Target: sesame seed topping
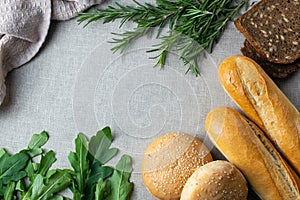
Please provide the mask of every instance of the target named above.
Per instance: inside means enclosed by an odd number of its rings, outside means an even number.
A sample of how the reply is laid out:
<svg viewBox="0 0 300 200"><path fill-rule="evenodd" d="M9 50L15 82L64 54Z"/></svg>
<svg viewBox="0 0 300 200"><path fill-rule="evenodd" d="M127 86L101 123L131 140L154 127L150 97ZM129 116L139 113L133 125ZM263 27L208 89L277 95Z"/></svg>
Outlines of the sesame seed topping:
<svg viewBox="0 0 300 200"><path fill-rule="evenodd" d="M264 34L268 33L267 32L263 30L259 30Z"/></svg>
<svg viewBox="0 0 300 200"><path fill-rule="evenodd" d="M283 20L288 23L290 21L285 17L284 16Z"/></svg>

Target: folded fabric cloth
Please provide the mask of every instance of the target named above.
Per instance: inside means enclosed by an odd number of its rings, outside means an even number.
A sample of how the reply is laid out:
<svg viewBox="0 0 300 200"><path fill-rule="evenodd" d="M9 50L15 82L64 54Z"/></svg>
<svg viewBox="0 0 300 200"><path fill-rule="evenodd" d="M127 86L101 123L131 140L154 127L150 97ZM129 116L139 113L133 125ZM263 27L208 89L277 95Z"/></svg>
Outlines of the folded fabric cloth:
<svg viewBox="0 0 300 200"><path fill-rule="evenodd" d="M51 20L67 20L75 17L77 12L83 11L93 5L102 3L105 0L26 0L28 1L20 0L1 0L0 3L0 104L2 103L6 94L5 79L7 73L13 69L21 66L31 60L36 55L46 38L49 28Z"/></svg>

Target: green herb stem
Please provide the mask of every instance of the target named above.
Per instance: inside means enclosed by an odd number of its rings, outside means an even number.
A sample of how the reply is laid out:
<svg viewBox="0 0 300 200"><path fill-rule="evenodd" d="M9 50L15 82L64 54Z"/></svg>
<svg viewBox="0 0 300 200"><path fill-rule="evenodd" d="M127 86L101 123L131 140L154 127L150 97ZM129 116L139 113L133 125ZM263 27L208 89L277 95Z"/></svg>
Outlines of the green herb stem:
<svg viewBox="0 0 300 200"><path fill-rule="evenodd" d="M199 75L198 65L197 61L198 57L202 55L205 50L212 52L213 48L220 38L227 25L239 12L245 6L249 4L247 0L238 1L228 0L176 0L172 1L168 0L157 0L155 5L147 3L142 4L134 0L134 6L118 4L117 2L115 7L111 6L105 9L96 9L89 13L79 13L78 23L86 22L85 26L101 19L105 23L113 22L120 18L120 28L127 22L132 22L136 24L136 28L132 30L119 34L113 33L120 38L114 38L112 42L117 44L112 49L114 52L118 50L122 52L132 41L151 32L151 28L158 27L158 37L162 41L158 44L154 45L153 49L147 52L159 51L159 55L150 58L158 59L157 65L164 67L168 52L175 51L178 55L179 59L183 61L185 65L189 64L189 68L196 76ZM168 31L167 35L161 35L161 29L168 24ZM196 49L201 49L200 51Z"/></svg>

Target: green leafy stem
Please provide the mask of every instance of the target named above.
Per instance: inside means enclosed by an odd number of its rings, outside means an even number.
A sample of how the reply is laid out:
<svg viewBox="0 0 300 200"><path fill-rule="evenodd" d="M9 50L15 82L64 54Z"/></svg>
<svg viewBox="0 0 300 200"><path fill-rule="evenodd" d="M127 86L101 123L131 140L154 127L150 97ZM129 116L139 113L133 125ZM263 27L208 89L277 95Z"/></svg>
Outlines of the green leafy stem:
<svg viewBox="0 0 300 200"><path fill-rule="evenodd" d="M105 9L95 9L91 12L83 13L79 13L78 23L86 22L85 26L96 21L101 20L105 23L113 22L120 18L120 28L127 22L133 22L137 26L132 30L128 30L122 33L112 33L119 38L113 38L112 42L116 44L112 49L114 52L120 50L122 53L126 47L133 41L145 35L153 32L153 27L157 28L157 36L161 41L160 43L153 45L153 49L147 52L158 52L158 55L150 58L158 60L156 65L164 67L168 53L171 52L178 54L179 59L183 61L184 65L188 65L188 71L192 71L197 76L199 75L198 62L199 56L203 55L205 50L212 52L214 46L219 40L221 35L225 29L228 22L233 19L248 2L247 0L238 1L228 0L176 0L172 1L168 0L157 0L155 5L148 3L142 4L135 0L133 0L135 6L127 5L122 5L116 2L116 6L110 6ZM168 27L168 31L167 35L162 35L162 28Z"/></svg>
<svg viewBox="0 0 300 200"><path fill-rule="evenodd" d="M70 152L68 159L73 169L51 169L51 167L56 160L53 150L45 151L42 147L49 139L48 134L44 131L39 134L34 134L26 148L15 154L11 155L4 149L0 149L0 199L9 200L21 199L22 200L59 200L70 199L60 194L61 192L69 188L73 195L72 199L77 200L83 199L88 200L100 199L103 200L128 200L133 189L133 183L129 181L132 170L131 158L127 155L123 155L120 159L115 168L110 166L105 165L110 160L115 157L118 151L116 148L110 148L113 138L109 127L105 127L89 140L83 133L79 133L75 140L75 152Z"/></svg>

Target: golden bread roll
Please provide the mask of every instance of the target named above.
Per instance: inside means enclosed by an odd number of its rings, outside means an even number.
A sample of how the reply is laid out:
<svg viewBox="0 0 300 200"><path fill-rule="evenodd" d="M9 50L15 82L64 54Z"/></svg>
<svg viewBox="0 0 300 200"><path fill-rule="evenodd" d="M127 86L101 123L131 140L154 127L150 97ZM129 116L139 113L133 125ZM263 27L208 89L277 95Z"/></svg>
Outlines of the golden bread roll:
<svg viewBox="0 0 300 200"><path fill-rule="evenodd" d="M145 185L151 194L160 199L179 199L183 187L187 180L197 168L213 160L208 148L198 139L192 135L181 133L169 133L154 140L147 148L142 163L142 178Z"/></svg>
<svg viewBox="0 0 300 200"><path fill-rule="evenodd" d="M206 130L210 139L214 144L223 154L227 159L240 169L256 193L264 200L292 200L299 199L300 195L297 183L299 183L299 177L296 175L282 158L269 140L265 137L263 132L252 122L233 109L225 107L221 107L214 110L209 113L206 120Z"/></svg>
<svg viewBox="0 0 300 200"><path fill-rule="evenodd" d="M273 143L277 149L292 166L300 176L300 115L298 111L276 85L262 69L259 65L249 58L242 56L233 56L225 59L219 66L219 78L222 85L228 94L236 103L243 112L265 132L267 136Z"/></svg>
<svg viewBox="0 0 300 200"><path fill-rule="evenodd" d="M247 200L248 189L246 180L242 174L234 165L229 162L220 160L211 162L197 169L188 180L185 185L182 191L180 200L202 200L206 199L213 200Z"/></svg>

